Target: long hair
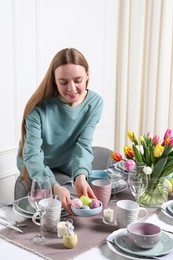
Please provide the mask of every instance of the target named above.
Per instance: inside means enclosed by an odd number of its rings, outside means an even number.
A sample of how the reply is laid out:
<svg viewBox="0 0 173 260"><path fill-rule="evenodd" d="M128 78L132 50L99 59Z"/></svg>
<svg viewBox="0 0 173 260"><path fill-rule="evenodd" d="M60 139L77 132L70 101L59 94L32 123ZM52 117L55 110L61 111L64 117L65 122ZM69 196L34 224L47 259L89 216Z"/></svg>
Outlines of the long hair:
<svg viewBox="0 0 173 260"><path fill-rule="evenodd" d="M83 66L88 73L89 67L87 61L81 52L80 53L77 49L71 48L65 48L60 51L56 54L52 60L47 72L45 76L40 84L36 90L30 98L27 103L24 110L22 122L21 127L21 140L19 152L19 156L22 156L24 144L24 139L26 131L25 128L25 121L28 114L34 109L36 105L40 103L42 100L52 96L53 97L58 95L58 90L55 81L54 73L56 69L60 66L68 64L74 64ZM88 83L88 81L87 80L86 87Z"/></svg>

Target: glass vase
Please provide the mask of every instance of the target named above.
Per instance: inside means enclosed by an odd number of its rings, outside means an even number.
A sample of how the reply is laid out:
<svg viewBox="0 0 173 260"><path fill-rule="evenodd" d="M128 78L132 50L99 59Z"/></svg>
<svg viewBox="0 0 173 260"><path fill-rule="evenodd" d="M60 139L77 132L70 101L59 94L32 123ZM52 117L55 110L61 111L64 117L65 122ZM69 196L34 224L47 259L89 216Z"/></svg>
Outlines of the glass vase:
<svg viewBox="0 0 173 260"><path fill-rule="evenodd" d="M144 193L141 194L138 199L138 203L142 206L147 207L159 207L164 203L168 201L168 190L165 184L165 179L163 178L158 178L152 179L151 177L148 181L148 186Z"/></svg>

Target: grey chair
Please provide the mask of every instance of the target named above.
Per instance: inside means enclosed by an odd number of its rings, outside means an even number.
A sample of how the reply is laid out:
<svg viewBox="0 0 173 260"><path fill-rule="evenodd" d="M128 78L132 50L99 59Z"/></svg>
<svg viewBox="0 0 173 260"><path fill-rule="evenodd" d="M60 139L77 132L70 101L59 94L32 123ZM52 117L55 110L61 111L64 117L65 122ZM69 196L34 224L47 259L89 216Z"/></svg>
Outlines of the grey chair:
<svg viewBox="0 0 173 260"><path fill-rule="evenodd" d="M106 169L108 161L109 158L112 152L110 149L104 147L94 146L93 149L94 161L93 159L92 165L92 169L95 170L102 170ZM15 200L26 196L30 190L31 186L31 180L26 181L21 179L21 176L19 175L15 183L14 192L14 196ZM54 173L57 180L60 184L62 184L69 181L70 179L70 177L63 173L58 172L58 174L56 174L56 168Z"/></svg>

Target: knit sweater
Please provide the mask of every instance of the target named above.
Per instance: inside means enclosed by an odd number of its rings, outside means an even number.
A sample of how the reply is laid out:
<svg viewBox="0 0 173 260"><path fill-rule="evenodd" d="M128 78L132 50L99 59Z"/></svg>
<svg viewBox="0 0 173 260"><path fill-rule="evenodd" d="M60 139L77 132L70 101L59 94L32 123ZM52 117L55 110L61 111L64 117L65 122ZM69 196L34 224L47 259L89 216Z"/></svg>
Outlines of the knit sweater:
<svg viewBox="0 0 173 260"><path fill-rule="evenodd" d="M93 133L97 123L99 122L103 106L103 101L101 97L93 91L89 90L85 100L80 105L73 107L66 105L57 97L51 97L44 100L32 110L32 112L27 115L25 125L26 132L23 153L22 157L17 156L17 165L19 170L22 171L22 164L26 166L28 173L31 179L35 177L40 178L43 176L49 176L52 186L56 183L55 177L51 169L56 168L61 171L74 178L79 174L83 174L87 177L91 170L91 164L93 159L92 148Z"/></svg>

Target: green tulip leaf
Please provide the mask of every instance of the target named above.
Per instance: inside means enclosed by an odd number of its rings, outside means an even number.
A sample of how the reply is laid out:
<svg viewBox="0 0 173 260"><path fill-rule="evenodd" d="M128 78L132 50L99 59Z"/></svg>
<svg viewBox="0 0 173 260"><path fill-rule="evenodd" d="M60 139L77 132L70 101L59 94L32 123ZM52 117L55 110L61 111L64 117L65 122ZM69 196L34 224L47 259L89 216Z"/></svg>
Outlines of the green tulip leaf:
<svg viewBox="0 0 173 260"><path fill-rule="evenodd" d="M137 162L143 162L143 160L141 155L135 145L133 145L134 156Z"/></svg>
<svg viewBox="0 0 173 260"><path fill-rule="evenodd" d="M159 178L162 176L160 176L164 169L168 159L168 157L163 157L165 158L161 158L155 165L152 173L152 178Z"/></svg>

